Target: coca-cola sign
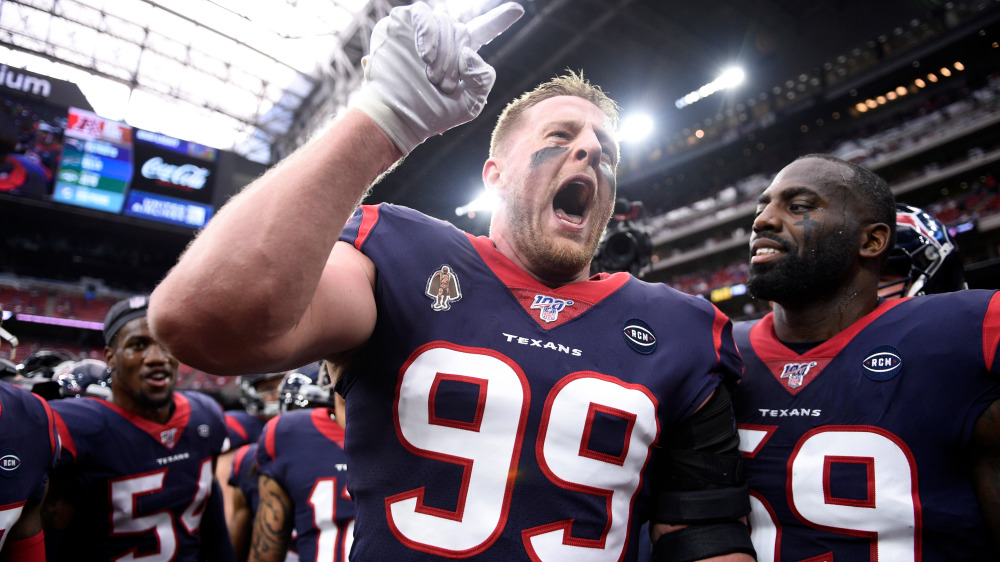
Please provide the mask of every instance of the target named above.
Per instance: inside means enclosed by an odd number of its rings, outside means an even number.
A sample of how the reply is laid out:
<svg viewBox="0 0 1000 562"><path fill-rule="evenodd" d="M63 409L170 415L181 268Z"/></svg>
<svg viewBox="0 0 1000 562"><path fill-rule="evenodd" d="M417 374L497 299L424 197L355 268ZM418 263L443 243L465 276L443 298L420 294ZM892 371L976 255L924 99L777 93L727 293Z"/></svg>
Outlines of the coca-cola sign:
<svg viewBox="0 0 1000 562"><path fill-rule="evenodd" d="M216 170L217 150L188 141L177 139L158 133L137 130L134 141L134 154L133 163L135 172L130 190L149 194L212 205Z"/></svg>
<svg viewBox="0 0 1000 562"><path fill-rule="evenodd" d="M167 184L193 190L199 190L204 187L211 172L209 169L190 164L175 165L167 163L160 157L153 157L144 162L141 167L141 173L142 177Z"/></svg>

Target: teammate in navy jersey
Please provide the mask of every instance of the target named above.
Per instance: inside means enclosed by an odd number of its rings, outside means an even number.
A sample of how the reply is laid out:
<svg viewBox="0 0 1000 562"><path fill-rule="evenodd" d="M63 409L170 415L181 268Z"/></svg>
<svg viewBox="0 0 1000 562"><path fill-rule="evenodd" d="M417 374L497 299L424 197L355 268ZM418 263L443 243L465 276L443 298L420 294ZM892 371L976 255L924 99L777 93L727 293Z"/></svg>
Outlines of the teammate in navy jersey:
<svg viewBox="0 0 1000 562"><path fill-rule="evenodd" d="M347 490L348 462L344 449L344 400L333 391L333 383L324 366L315 363L287 373L281 388L283 414L268 422L256 449L260 486L260 502L253 532L253 544L249 560L253 562L282 562L293 542L301 562L346 562L353 540L355 510Z"/></svg>
<svg viewBox="0 0 1000 562"><path fill-rule="evenodd" d="M9 561L40 562L45 559L45 546L41 520L42 500L45 492L48 472L53 466L59 447L53 415L46 402L38 396L7 382L0 381L0 560Z"/></svg>
<svg viewBox="0 0 1000 562"><path fill-rule="evenodd" d="M575 72L544 83L506 107L495 128L482 179L498 200L488 237L474 237L413 210L388 204L356 208L373 182L426 138L474 118L482 108L496 73L475 51L513 23L524 10L509 2L463 25L417 2L394 10L374 28L362 86L349 107L326 131L228 202L153 293L150 319L155 332L184 361L212 373L232 374L289 368L340 353L354 353L341 385L347 404L350 489L357 511L353 556L361 560L636 560L640 525L652 516L659 560L752 559L749 532L740 520L749 510L730 398L721 381L738 379L741 368L728 319L707 301L621 273L589 276L591 262L613 210L619 152L615 136L617 104Z"/></svg>
<svg viewBox="0 0 1000 562"><path fill-rule="evenodd" d="M224 412L230 443L230 450L219 457L216 469L216 479L223 484L222 489L226 523L231 533L237 528L244 528L246 521L237 522L235 511L238 504L241 509L246 498L236 497L236 490L232 484L231 472L237 452L246 445L256 443L266 422L279 413L277 391L282 379L284 372L240 376L238 380L242 410L229 410ZM245 540L234 537L234 545L247 542L249 538L249 526Z"/></svg>
<svg viewBox="0 0 1000 562"><path fill-rule="evenodd" d="M221 407L203 394L174 392L179 362L151 336L146 319L146 298L139 296L114 304L105 319L106 362L111 370L111 398L107 401L91 398L57 400L52 403L63 444L64 464L54 474L47 516L56 528L55 522L69 520L58 539L58 546L50 555L50 560L161 560L184 561L233 559L222 513L217 493L213 493L213 461L228 445Z"/></svg>
<svg viewBox="0 0 1000 562"><path fill-rule="evenodd" d="M886 182L861 166L823 155L810 155L787 165L760 196L751 239L749 291L756 298L773 301L773 311L757 322L739 323L733 331L745 362L744 378L734 398L752 497L751 527L759 561L996 561L1000 528L1000 370L996 359L1000 337L1000 297L996 292L972 290L888 300L877 297L879 273L893 244L897 210Z"/></svg>

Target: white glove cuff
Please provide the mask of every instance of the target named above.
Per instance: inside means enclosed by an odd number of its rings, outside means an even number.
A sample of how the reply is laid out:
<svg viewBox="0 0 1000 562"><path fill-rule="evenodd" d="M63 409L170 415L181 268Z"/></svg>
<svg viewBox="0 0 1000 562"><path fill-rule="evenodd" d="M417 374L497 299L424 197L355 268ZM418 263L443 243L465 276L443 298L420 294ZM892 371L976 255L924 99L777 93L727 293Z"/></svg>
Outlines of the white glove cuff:
<svg viewBox="0 0 1000 562"><path fill-rule="evenodd" d="M371 90L372 86L366 82L351 99L350 106L359 109L375 121L378 125L402 152L404 156L409 153L425 139L415 134L392 108L385 104L379 94Z"/></svg>

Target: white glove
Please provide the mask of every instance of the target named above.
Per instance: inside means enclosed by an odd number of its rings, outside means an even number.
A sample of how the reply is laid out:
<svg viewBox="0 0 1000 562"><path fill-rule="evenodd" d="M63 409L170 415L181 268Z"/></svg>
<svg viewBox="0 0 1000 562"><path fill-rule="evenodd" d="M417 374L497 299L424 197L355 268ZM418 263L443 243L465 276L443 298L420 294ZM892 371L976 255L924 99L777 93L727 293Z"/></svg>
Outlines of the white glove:
<svg viewBox="0 0 1000 562"><path fill-rule="evenodd" d="M429 137L471 120L480 114L495 79L495 71L475 51L504 31L523 14L524 9L515 2L506 3L464 24L455 21L445 14L434 11L422 1L411 5L393 8L388 15L376 24L372 33L370 54L362 59L365 81L349 104L362 110L375 121L405 155Z"/></svg>

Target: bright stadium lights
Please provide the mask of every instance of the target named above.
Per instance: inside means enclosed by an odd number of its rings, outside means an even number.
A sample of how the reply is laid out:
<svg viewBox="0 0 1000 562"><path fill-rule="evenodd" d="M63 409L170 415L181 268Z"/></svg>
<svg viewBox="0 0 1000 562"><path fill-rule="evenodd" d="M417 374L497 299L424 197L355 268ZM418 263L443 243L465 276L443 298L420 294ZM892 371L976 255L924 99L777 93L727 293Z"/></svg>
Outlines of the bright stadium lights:
<svg viewBox="0 0 1000 562"><path fill-rule="evenodd" d="M726 70L716 79L694 91L689 93L675 102L675 106L680 109L697 102L723 89L735 87L743 82L745 78L745 74L742 69L734 67Z"/></svg>
<svg viewBox="0 0 1000 562"><path fill-rule="evenodd" d="M481 194L472 201L465 205L455 209L456 216L470 215L470 218L474 217L475 213L481 211L491 213L497 201L497 197L494 191L484 190Z"/></svg>
<svg viewBox="0 0 1000 562"><path fill-rule="evenodd" d="M618 142L627 143L636 143L646 139L652 132L654 128L654 121L649 115L643 114L631 114L623 118L617 134Z"/></svg>

